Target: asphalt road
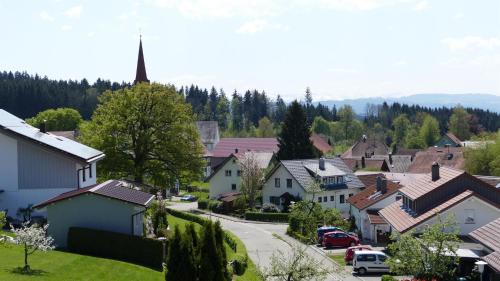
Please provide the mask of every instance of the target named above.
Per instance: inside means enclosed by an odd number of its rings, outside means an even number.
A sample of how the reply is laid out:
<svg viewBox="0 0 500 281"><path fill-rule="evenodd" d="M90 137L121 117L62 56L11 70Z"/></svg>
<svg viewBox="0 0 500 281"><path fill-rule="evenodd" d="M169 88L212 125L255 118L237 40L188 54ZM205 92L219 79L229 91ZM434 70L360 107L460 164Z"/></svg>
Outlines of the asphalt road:
<svg viewBox="0 0 500 281"><path fill-rule="evenodd" d="M249 256L260 269L268 267L272 255L280 250L283 255L290 255L292 250L291 245L302 244L296 240L286 235L286 231L287 225L283 224L259 223L255 223L224 218L212 215L211 219L220 221L223 228L230 231L241 239L245 245ZM380 276L370 276L358 277L351 274L350 268L341 268L329 258L325 256L323 251L315 246L310 246L305 250L309 256L322 264L326 268L332 271L326 280L331 281L337 281L341 280L350 281L358 281L362 280L371 281L376 281L380 280ZM170 208L186 211L197 207L197 203L171 203ZM209 219L211 215L202 215Z"/></svg>

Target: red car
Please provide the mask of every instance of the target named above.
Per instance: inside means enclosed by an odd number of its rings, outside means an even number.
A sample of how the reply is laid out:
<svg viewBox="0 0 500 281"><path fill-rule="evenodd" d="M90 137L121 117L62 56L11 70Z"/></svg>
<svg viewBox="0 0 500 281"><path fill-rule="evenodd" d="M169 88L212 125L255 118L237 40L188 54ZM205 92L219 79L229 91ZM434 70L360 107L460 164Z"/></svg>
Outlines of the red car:
<svg viewBox="0 0 500 281"><path fill-rule="evenodd" d="M322 245L327 248L334 247L345 247L354 246L359 244L359 240L356 236L352 236L342 231L334 231L332 232L324 233Z"/></svg>
<svg viewBox="0 0 500 281"><path fill-rule="evenodd" d="M373 249L368 245L356 245L358 246L354 246L347 248L344 259L346 263L347 264L351 264L354 256L354 252L356 251L371 250Z"/></svg>

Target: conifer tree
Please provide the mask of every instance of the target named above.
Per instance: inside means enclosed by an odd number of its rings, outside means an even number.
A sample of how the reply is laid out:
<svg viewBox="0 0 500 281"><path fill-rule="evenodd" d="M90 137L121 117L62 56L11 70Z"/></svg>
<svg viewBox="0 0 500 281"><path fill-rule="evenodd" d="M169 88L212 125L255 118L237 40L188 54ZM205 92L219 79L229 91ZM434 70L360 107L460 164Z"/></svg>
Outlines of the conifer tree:
<svg viewBox="0 0 500 281"><path fill-rule="evenodd" d="M191 240L194 248L196 251L199 245L199 238L194 225L193 223L188 223L186 227L186 233L191 236Z"/></svg>
<svg viewBox="0 0 500 281"><path fill-rule="evenodd" d="M172 281L179 280L183 273L180 271L182 270L180 262L182 261L181 257L183 254L181 247L181 234L178 226L176 224L173 237L169 240L168 255L167 259L166 264L167 269L165 277L166 277L166 281Z"/></svg>
<svg viewBox="0 0 500 281"><path fill-rule="evenodd" d="M200 265L199 270L199 281L217 281L226 280L224 273L223 267L222 260L220 252L217 247L215 239L213 223L212 222L208 222L204 225L202 233L203 233L202 238L200 242L200 247L199 254L200 252L199 261Z"/></svg>
<svg viewBox="0 0 500 281"><path fill-rule="evenodd" d="M216 244L219 254L221 258L221 261L223 268L222 268L225 280L229 281L230 279L230 275L227 268L227 257L225 249L224 240L224 235L225 235L218 220L214 225L214 236Z"/></svg>
<svg viewBox="0 0 500 281"><path fill-rule="evenodd" d="M182 234L181 243L180 250L181 248L181 255L178 257L180 266L180 274L176 280L193 280L193 281L197 280L197 270L198 266L197 251L194 247L192 237L190 233L188 232L186 227L186 231Z"/></svg>
<svg viewBox="0 0 500 281"><path fill-rule="evenodd" d="M311 133L310 128L307 124L307 117L301 105L295 100L290 106L285 116L285 120L278 138L279 144L279 149L278 156L280 160L300 159L315 158L312 142L310 140Z"/></svg>

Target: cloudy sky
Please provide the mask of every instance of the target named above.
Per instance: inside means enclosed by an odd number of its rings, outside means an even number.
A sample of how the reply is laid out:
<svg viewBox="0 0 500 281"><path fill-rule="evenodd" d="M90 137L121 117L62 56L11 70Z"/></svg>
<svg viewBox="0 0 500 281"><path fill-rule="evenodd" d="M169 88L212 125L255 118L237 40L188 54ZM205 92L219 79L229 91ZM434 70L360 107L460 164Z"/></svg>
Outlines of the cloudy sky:
<svg viewBox="0 0 500 281"><path fill-rule="evenodd" d="M2 27L0 50L0 70L26 71L58 79L88 79L92 81L99 77L116 81L134 81L139 35L142 31L148 77L154 81L179 85L194 83L204 87L216 86L227 91L251 89L265 90L272 98L278 94L288 99L301 98L306 87L310 86L315 100L381 96L400 96L419 93L488 93L500 95L500 0L260 0L250 1L228 0L176 0L96 1L78 0L14 1L0 0L0 23Z"/></svg>

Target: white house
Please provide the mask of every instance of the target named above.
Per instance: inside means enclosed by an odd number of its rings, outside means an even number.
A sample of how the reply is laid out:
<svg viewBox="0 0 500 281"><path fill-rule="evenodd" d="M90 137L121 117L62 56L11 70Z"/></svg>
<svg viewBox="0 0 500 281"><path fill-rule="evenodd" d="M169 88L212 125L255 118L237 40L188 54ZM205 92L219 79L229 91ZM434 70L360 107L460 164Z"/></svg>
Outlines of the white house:
<svg viewBox="0 0 500 281"><path fill-rule="evenodd" d="M50 134L29 125L23 120L3 110L0 111L0 210L6 210L8 216L15 217L19 208L23 208L46 200L62 193L96 184L96 163L105 156L102 152L66 138Z"/></svg>
<svg viewBox="0 0 500 281"><path fill-rule="evenodd" d="M398 195L398 191L401 186L397 183L387 180L380 174L371 175L376 178L376 183L367 187L363 190L350 198L346 201L350 204L350 214L354 217L356 225L363 239L372 241L375 243L386 242L388 235L386 234L390 233L390 225L378 215L378 211L395 202L400 196Z"/></svg>
<svg viewBox="0 0 500 281"><path fill-rule="evenodd" d="M46 210L49 225L48 234L54 238L57 247L66 247L68 231L70 227L81 227L139 236L143 236L143 217L146 209L154 199L154 195L126 187L123 182L115 180L109 180L100 184L74 190L61 194L37 205L33 208Z"/></svg>
<svg viewBox="0 0 500 281"><path fill-rule="evenodd" d="M224 160L210 176L205 180L209 182L210 190L210 198L214 199L219 197L222 194L233 192L239 192L241 187L241 175L242 171L240 165L240 161L246 157L254 157L261 169L266 169L271 163L274 154L271 152L246 152L244 153L232 154Z"/></svg>
<svg viewBox="0 0 500 281"><path fill-rule="evenodd" d="M467 235L474 230L500 217L500 190L489 184L463 171L446 167L441 167L436 163L432 165L431 173L425 175L406 185L400 189L401 199L391 204L379 211L380 216L390 225L392 231L402 233L412 230L420 233L425 226L435 224L439 213L442 218L450 216L454 217L458 225L460 235Z"/></svg>
<svg viewBox="0 0 500 281"><path fill-rule="evenodd" d="M336 157L337 158L300 160L282 160L267 176L262 192L263 203L271 203L276 205L282 209L292 201L307 199L316 201L326 208L335 208L342 212L345 216L348 216L349 210L349 205L346 200L360 191L365 186L345 164L340 158ZM321 192L313 193L307 191L309 187L314 180L320 181L321 187Z"/></svg>

